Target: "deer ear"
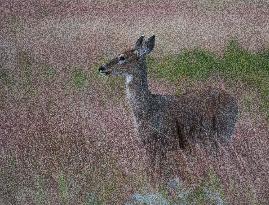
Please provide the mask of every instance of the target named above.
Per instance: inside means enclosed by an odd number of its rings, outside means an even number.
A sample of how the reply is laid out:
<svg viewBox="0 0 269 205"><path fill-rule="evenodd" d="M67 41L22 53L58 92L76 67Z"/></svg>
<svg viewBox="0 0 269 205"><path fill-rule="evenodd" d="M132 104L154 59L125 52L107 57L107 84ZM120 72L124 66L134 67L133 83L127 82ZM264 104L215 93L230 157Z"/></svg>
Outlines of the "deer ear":
<svg viewBox="0 0 269 205"><path fill-rule="evenodd" d="M137 50L141 48L143 44L144 36L143 34L142 36L140 36L135 45L135 49L137 49Z"/></svg>
<svg viewBox="0 0 269 205"><path fill-rule="evenodd" d="M147 53L149 53L154 49L155 43L155 35L151 36L146 42L146 47Z"/></svg>

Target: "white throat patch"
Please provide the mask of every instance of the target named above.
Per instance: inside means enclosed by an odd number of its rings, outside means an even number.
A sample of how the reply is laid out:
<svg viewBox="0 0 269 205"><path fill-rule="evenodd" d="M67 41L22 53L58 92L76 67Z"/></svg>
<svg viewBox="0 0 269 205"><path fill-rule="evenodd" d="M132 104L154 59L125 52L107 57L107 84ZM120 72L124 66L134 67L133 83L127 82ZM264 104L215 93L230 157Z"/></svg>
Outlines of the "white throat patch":
<svg viewBox="0 0 269 205"><path fill-rule="evenodd" d="M133 76L129 74L130 75L126 75L126 83L128 84L133 80Z"/></svg>
<svg viewBox="0 0 269 205"><path fill-rule="evenodd" d="M126 84L126 89L127 99L131 100L129 99L131 99L131 94L129 88L129 86L128 86L131 81L133 80L133 76L129 74L127 75L126 76L126 81L125 86Z"/></svg>

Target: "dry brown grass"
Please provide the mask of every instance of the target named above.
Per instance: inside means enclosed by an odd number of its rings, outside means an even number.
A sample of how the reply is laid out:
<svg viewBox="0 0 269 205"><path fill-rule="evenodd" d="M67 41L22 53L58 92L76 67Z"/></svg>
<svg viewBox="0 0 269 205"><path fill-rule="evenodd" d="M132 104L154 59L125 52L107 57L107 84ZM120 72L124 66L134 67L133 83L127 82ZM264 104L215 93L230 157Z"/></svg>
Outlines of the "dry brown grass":
<svg viewBox="0 0 269 205"><path fill-rule="evenodd" d="M225 25L213 27L212 32L205 32L208 25L217 25L218 20L232 26L232 33L238 34L245 47L249 47L247 39L252 38L252 29L253 21L257 16L250 6L245 9L253 14L248 18L244 17L237 28L231 21L232 15L227 19L214 13L209 18L213 19L217 16L217 22L211 24L205 17L199 22L194 14L196 10L188 16L189 9L184 10L184 15L175 21L159 12L155 20L150 16L139 20L137 25L130 24L130 20L112 15L114 20L110 22L108 17L95 18L84 16L57 18L51 16L34 19L31 15L26 17L20 14L20 8L10 13L6 12L2 22L0 43L7 45L3 51L7 57L2 59L0 90L0 146L1 150L0 203L9 204L88 204L91 193L95 193L103 204L121 204L133 193L147 185L147 179L144 175L145 152L139 148L137 138L134 134L129 107L125 100L122 81L106 81L97 75L94 65L101 56L113 54L120 47L125 47L130 39L134 39L142 32L155 32L164 39L159 43L159 48L164 47L168 50L156 50L159 54L188 47L192 43L206 47L209 43L216 50L223 47L229 35L216 35L227 32ZM233 140L230 145L225 146L218 156L214 157L198 147L191 156L181 152L173 153L176 170L185 183L191 186L199 183L210 170L214 170L225 190L225 198L229 204L267 204L269 200L268 134L269 130L268 124L256 106L259 102L259 93L238 82L227 86L228 90L239 98L240 116ZM177 85L173 85L154 79L150 80L152 91L160 93L177 93L177 89L186 90L191 86L203 87L206 82L197 82L193 85L187 81ZM256 26L260 27L257 38L263 41L254 44L259 47L268 40L268 27L263 27L266 10L255 7L257 12L262 10ZM86 81L78 75L78 80L84 86L78 87L73 72L79 68L86 76ZM156 22L164 22L169 19L166 29ZM209 36L208 40L199 37L200 33ZM207 84L219 84L213 79ZM169 32L177 38L167 36ZM199 24L200 32L195 32ZM245 105L246 97L250 103ZM243 30L248 32L241 36ZM188 18L194 19L191 24ZM179 31L185 28L186 32ZM163 43L171 45L166 47Z"/></svg>
<svg viewBox="0 0 269 205"><path fill-rule="evenodd" d="M145 154L143 150L139 150L138 140L134 134L131 116L122 89L120 93L112 89L106 93L103 88L108 87L110 81L104 83L103 79L94 79L93 75L88 76L89 82L84 88L78 89L70 82L72 71L67 69L61 78L58 69L52 80L42 77L42 70L37 63L31 63L32 68L36 68L34 79L23 87L24 83L20 82L5 89L3 94L4 102L1 111L1 187L3 199L13 204L31 204L43 203L60 204L64 200L70 204L85 204L89 193L96 193L103 202L120 204L134 192L145 186L145 180L143 176L143 159ZM241 111L234 138L230 145L226 146L216 158L200 148L190 155L178 151L175 155L176 173L189 185L197 184L204 178L209 170L213 170L220 179L225 191L226 199L232 204L236 204L240 201L245 204L257 202L264 205L268 200L268 125L253 104L258 103L257 93L238 83L229 91L238 96ZM169 84L156 80L149 83L153 92L176 94L176 88L172 88ZM251 103L252 107L250 111L244 106L244 96L254 99ZM198 87L217 84L214 80L205 83L201 82L195 85ZM186 82L179 85L181 89L187 90L191 83ZM32 88L36 90L34 95L30 92ZM61 186L66 186L65 191L61 191ZM116 98L110 98L113 94ZM60 182L63 177L64 182ZM64 199L62 195L67 195Z"/></svg>

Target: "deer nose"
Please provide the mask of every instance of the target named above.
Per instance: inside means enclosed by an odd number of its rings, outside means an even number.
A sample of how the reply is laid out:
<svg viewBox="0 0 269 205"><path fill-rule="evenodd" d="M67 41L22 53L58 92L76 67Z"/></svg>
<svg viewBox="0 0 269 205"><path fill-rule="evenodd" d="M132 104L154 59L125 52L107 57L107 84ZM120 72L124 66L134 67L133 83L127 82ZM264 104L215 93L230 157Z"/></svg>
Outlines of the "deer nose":
<svg viewBox="0 0 269 205"><path fill-rule="evenodd" d="M99 67L99 72L105 71L106 67L103 65Z"/></svg>

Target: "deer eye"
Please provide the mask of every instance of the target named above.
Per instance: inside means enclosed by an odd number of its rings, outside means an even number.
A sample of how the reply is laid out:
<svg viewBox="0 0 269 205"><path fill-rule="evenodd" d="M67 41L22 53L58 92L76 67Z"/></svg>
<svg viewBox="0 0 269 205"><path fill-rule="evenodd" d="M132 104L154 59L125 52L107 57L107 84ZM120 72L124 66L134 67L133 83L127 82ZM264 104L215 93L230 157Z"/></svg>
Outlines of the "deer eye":
<svg viewBox="0 0 269 205"><path fill-rule="evenodd" d="M118 64L124 64L126 59L125 56L121 55L118 57Z"/></svg>

